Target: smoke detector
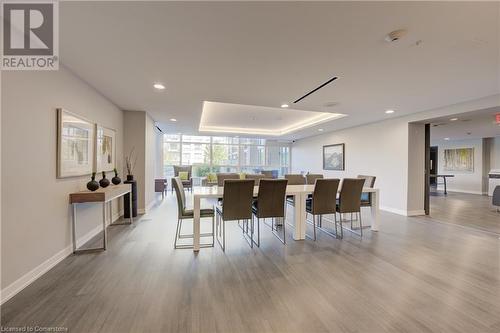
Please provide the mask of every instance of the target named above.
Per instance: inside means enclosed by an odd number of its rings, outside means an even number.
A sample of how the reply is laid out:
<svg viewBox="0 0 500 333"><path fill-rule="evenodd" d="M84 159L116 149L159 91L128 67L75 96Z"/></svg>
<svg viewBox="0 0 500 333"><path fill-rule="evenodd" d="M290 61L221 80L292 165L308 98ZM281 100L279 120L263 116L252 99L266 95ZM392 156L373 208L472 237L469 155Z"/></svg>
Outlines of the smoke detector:
<svg viewBox="0 0 500 333"><path fill-rule="evenodd" d="M391 32L386 35L385 38L386 41L391 43L397 41L403 37L407 34L407 31L404 29L400 29Z"/></svg>

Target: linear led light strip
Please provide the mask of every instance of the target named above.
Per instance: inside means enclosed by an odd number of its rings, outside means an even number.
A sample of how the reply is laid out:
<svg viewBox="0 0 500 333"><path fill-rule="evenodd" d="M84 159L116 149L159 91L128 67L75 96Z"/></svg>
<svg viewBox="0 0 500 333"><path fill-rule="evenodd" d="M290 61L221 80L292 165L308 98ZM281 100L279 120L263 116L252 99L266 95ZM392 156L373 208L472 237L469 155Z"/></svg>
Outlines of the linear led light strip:
<svg viewBox="0 0 500 333"><path fill-rule="evenodd" d="M252 134L274 136L279 136L311 126L330 120L341 118L347 116L343 114L329 113L327 114L322 114L318 115L284 128L275 130L273 129L268 130L264 129L252 128L228 127L210 126L205 126L200 124L199 129L200 132L210 132L231 133Z"/></svg>

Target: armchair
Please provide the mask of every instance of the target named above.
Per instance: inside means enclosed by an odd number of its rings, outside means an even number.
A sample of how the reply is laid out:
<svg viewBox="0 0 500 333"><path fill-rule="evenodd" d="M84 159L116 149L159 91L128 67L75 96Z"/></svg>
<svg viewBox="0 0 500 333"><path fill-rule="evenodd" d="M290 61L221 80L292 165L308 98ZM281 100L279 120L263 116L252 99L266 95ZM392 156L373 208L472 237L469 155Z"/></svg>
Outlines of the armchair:
<svg viewBox="0 0 500 333"><path fill-rule="evenodd" d="M174 177L179 177L181 180L183 187L188 189L192 191L192 182L193 184L192 177L192 166L173 166L174 168ZM178 174L181 172L187 172L187 179L182 179L182 177ZM171 183L171 188L172 194L174 190L173 181Z"/></svg>

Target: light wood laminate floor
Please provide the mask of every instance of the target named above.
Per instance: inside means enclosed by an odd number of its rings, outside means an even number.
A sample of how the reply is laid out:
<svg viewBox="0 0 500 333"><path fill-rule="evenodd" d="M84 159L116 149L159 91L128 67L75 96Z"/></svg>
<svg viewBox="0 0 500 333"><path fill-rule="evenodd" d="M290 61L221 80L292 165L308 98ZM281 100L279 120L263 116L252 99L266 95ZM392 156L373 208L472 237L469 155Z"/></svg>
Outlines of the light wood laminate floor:
<svg viewBox="0 0 500 333"><path fill-rule="evenodd" d="M454 192L450 192L445 196L442 192L438 192L430 196L430 217L434 220L466 227L479 229L483 231L495 233L500 236L500 215L492 205L492 198L487 196Z"/></svg>
<svg viewBox="0 0 500 333"><path fill-rule="evenodd" d="M421 218L410 218L381 212L381 225L379 233L367 231L363 239L347 234L341 241L320 233L318 241L293 241L289 229L287 246L283 245L272 235L268 227L262 227L262 247L250 249L235 223L229 224L227 249L224 254L219 247L202 249L197 256L190 250L173 250L176 215L175 197L169 194L161 203L138 221L135 227L116 226L109 229L109 249L105 252L68 257L46 274L1 307L2 326L65 326L72 332L349 332L500 332L500 240L495 236ZM363 214L367 223L370 215L367 209Z"/></svg>

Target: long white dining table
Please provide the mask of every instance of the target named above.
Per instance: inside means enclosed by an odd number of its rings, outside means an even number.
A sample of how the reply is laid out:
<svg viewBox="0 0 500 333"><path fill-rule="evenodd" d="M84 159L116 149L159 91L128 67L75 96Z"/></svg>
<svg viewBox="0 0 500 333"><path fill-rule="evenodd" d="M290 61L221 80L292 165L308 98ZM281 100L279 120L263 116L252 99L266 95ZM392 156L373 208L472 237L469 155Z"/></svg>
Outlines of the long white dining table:
<svg viewBox="0 0 500 333"><path fill-rule="evenodd" d="M293 237L296 241L305 239L306 231L306 200L309 194L313 194L314 185L288 185L286 189L286 196L294 196L294 212L293 216L294 222L294 232ZM223 187L213 186L208 187L193 187L192 193L194 214L193 231L193 248L196 253L200 250L200 217L201 199L215 199L223 197ZM379 213L379 190L376 188L363 188L363 193L371 193L371 231L378 231L379 223L378 219ZM258 193L258 186L254 186L254 196L256 197Z"/></svg>

